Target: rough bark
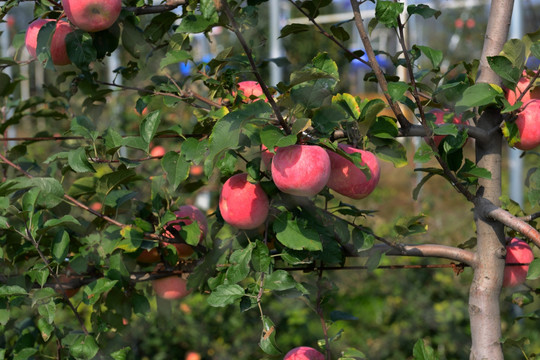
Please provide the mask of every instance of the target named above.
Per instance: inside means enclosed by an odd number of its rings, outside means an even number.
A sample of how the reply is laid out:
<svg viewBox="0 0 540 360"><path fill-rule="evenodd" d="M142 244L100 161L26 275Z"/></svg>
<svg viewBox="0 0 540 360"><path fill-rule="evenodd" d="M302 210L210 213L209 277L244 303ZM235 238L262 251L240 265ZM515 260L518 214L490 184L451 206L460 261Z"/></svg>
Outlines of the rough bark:
<svg viewBox="0 0 540 360"><path fill-rule="evenodd" d="M500 342L501 335L500 306L499 300L503 277L505 261L505 240L503 224L485 216L483 201L478 201L475 207L475 218L478 242L474 270L474 277L471 285L469 297L469 309L472 344L470 355L470 360L478 360L482 359L497 360L504 359ZM485 37L478 82L500 84L500 79L488 66L486 57L499 54L507 38L513 6L513 0L492 0L490 14ZM490 171L492 175L491 179L480 179L477 197L488 200L496 206L500 206L501 186L501 162L502 134L498 132L487 141L476 141L476 159L477 165ZM501 118L499 111L488 110L483 113L478 123L478 127L488 131L500 124Z"/></svg>

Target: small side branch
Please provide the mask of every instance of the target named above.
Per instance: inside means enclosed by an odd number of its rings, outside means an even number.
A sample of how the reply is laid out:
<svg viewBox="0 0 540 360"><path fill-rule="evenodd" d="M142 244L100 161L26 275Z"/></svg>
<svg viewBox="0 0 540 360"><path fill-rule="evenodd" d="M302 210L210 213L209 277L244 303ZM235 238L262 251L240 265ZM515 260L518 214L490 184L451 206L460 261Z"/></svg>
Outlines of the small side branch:
<svg viewBox="0 0 540 360"><path fill-rule="evenodd" d="M288 136L291 132L291 131L287 123L284 119L278 107L261 75L253 58L251 49L240 31L240 27L236 21L232 12L226 0L221 0L221 7L231 24L233 30L246 54L254 75L259 83L263 92L272 108L275 115L280 125Z"/></svg>

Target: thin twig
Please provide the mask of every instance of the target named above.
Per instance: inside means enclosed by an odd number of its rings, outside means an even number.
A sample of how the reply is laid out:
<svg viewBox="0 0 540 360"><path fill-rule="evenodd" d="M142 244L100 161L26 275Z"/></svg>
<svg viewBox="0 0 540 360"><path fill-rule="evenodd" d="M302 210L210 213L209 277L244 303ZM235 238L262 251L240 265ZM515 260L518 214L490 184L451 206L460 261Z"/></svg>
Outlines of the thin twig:
<svg viewBox="0 0 540 360"><path fill-rule="evenodd" d="M283 130L287 135L292 134L289 126L283 117L278 106L273 98L256 65L253 57L251 49L240 31L240 27L236 21L232 12L226 0L221 0L221 8L226 15L247 57L253 73L260 85L263 92L272 108L275 115L279 123Z"/></svg>
<svg viewBox="0 0 540 360"><path fill-rule="evenodd" d="M321 264L321 267L317 267L318 273L317 287L316 304L316 312L319 317L324 336L325 342L325 354L326 352L325 359L330 360L331 358L330 342L328 335L328 328L325 320L324 313L322 306L322 277L324 270L322 267L325 265Z"/></svg>

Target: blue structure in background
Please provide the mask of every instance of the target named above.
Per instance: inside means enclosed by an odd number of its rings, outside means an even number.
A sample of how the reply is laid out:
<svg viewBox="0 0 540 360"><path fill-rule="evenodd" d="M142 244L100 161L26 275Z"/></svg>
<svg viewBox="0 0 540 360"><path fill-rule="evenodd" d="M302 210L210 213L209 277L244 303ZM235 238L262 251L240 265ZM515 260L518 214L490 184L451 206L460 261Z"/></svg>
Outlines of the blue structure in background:
<svg viewBox="0 0 540 360"><path fill-rule="evenodd" d="M352 62L351 60L351 66L356 70L362 70L369 71L372 69L371 68L360 61L356 59L355 58ZM381 55L376 55L376 60L382 68L387 69L391 67L392 63L387 60L386 58ZM360 58L363 60L367 62L368 58L367 54L365 54Z"/></svg>
<svg viewBox="0 0 540 360"><path fill-rule="evenodd" d="M184 63L179 63L179 70L182 76L189 76L194 66L193 62L188 61ZM207 63L213 59L213 57L211 54L207 54L202 56L202 59L198 62L195 64L206 63Z"/></svg>

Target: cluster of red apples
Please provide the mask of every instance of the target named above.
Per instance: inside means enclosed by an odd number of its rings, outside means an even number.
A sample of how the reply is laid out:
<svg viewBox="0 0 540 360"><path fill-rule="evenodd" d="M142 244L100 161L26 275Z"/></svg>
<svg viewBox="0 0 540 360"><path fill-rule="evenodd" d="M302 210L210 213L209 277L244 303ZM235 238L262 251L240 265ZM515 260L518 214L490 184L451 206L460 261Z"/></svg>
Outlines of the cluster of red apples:
<svg viewBox="0 0 540 360"><path fill-rule="evenodd" d="M106 30L114 24L120 15L122 4L122 0L62 0L62 4L69 23L63 20L43 19L38 19L31 23L28 28L25 39L26 48L33 59L37 57L38 34L41 28L46 24L50 22L56 22L56 28L50 44L50 50L52 62L57 66L66 65L71 63L67 53L65 37L73 31L75 27L88 32L96 32Z"/></svg>
<svg viewBox="0 0 540 360"><path fill-rule="evenodd" d="M263 146L261 156L266 168L270 170L273 182L280 191L291 195L312 197L317 194L326 186L338 193L353 199L361 199L366 197L375 189L380 177L380 169L378 160L373 153L344 144L339 144L339 148L349 154L361 154L362 166L367 166L370 176L366 176L363 171L348 159L334 152L315 145L298 144L275 149L275 155ZM257 228L265 222L269 209L269 199L260 184L249 182L247 173L241 173L233 176L226 181L221 190L219 206L222 217L229 224L237 228L247 230ZM246 96L260 97L263 93L259 84L253 81L245 81L238 84L239 90Z"/></svg>
<svg viewBox="0 0 540 360"><path fill-rule="evenodd" d="M518 129L520 140L518 143L514 144L514 147L521 150L531 150L540 145L540 86L524 93L520 101L524 104L517 115L515 122ZM507 91L506 98L511 105L515 105L516 101L522 94L528 86L530 82L530 79L524 71L524 75L518 83L515 91L511 90Z"/></svg>

